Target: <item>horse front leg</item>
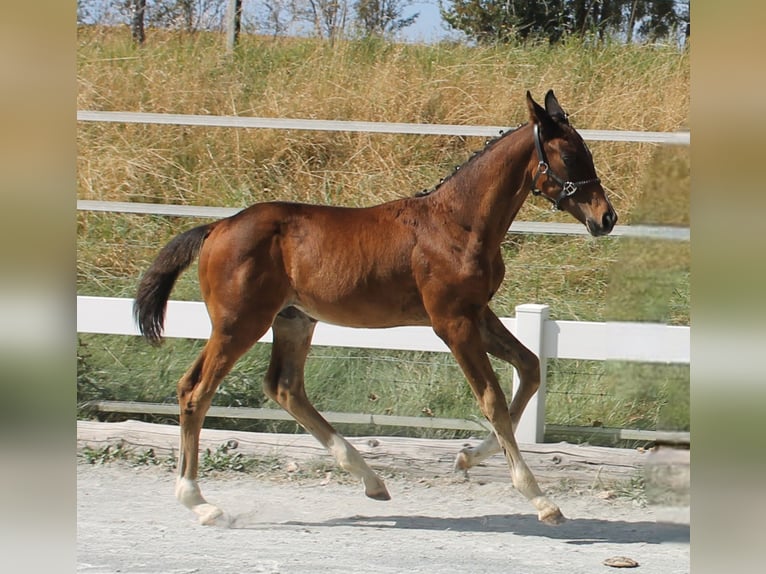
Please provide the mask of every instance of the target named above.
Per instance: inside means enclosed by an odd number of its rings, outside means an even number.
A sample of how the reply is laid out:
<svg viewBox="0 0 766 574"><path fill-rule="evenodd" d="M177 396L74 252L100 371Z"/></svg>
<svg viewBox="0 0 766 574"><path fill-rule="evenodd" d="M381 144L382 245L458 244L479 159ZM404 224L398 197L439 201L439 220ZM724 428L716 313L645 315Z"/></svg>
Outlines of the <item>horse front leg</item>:
<svg viewBox="0 0 766 574"><path fill-rule="evenodd" d="M540 363L538 357L521 343L514 335L510 333L497 316L488 307L484 310L479 327L483 343L490 354L513 365L519 375L519 387L508 407L514 431L528 403L540 385ZM454 465L455 471L465 471L502 450L496 435L492 432L477 446L464 448L458 453Z"/></svg>
<svg viewBox="0 0 766 574"><path fill-rule="evenodd" d="M455 317L432 321L435 331L445 342L452 352L465 375L484 415L493 426L498 443L505 454L514 486L520 492L537 508L539 520L548 524L560 524L564 518L559 508L543 494L534 476L522 457L514 436L512 419L506 404L506 400L485 350L482 340L478 321L473 321L467 317Z"/></svg>

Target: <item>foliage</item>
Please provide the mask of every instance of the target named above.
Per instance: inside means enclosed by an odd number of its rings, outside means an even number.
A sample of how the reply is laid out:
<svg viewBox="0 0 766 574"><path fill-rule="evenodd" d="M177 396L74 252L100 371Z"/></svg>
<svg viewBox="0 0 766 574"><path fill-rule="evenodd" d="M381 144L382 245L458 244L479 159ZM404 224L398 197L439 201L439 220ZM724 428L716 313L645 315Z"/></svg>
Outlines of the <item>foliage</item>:
<svg viewBox="0 0 766 574"><path fill-rule="evenodd" d="M621 499L628 500L641 507L645 507L648 503L647 494L647 489L646 480L643 472L639 471L639 473L635 474L626 482L616 484L614 490L614 495Z"/></svg>
<svg viewBox="0 0 766 574"><path fill-rule="evenodd" d="M118 443L115 445L109 445L97 449L87 446L78 451L78 456L89 464L104 464L118 460L123 461L128 459L131 455L130 450L125 447L124 443Z"/></svg>
<svg viewBox="0 0 766 574"><path fill-rule="evenodd" d="M91 465L102 465L114 462L124 462L134 467L143 466L162 466L168 469L174 469L176 465L175 457L171 454L163 456L158 456L153 448L142 449L138 449L128 446L124 441L119 441L113 444L109 444L99 448L88 446L78 449L78 458Z"/></svg>
<svg viewBox="0 0 766 574"><path fill-rule="evenodd" d="M653 41L670 38L677 34L682 25L687 35L689 21L688 2L683 3L675 0L649 0L640 2L636 0L550 0L543 2L532 0L452 0L446 8L442 3L440 10L442 17L449 26L464 33L470 38L480 43L506 43L531 39L544 39L551 43L557 42L566 36L594 36L601 39L616 38L632 41L636 29L640 37Z"/></svg>
<svg viewBox="0 0 766 574"><path fill-rule="evenodd" d="M225 471L248 472L261 462L256 457L247 457L241 452L230 452L237 448L236 441L232 440L218 446L214 451L208 448L200 453L200 469L202 476L213 471Z"/></svg>
<svg viewBox="0 0 766 574"><path fill-rule="evenodd" d="M325 38L332 41L342 36L343 32L346 27L349 8L348 0L306 0L305 5L297 9L302 13L306 15L306 20L312 23L315 35L320 38Z"/></svg>
<svg viewBox="0 0 766 574"><path fill-rule="evenodd" d="M404 18L402 14L403 10L411 4L411 0L358 0L356 4L357 24L362 32L363 36L380 36L393 33L414 24L420 13Z"/></svg>
<svg viewBox="0 0 766 574"><path fill-rule="evenodd" d="M153 448L141 449L129 446L123 440L98 448L88 446L78 449L78 456L83 462L93 465L102 465L114 462L122 462L134 467L151 466L160 466L173 471L177 465L176 457L172 452L164 455L158 455ZM233 452L238 448L237 440L230 440L213 449L207 448L201 451L199 461L200 474L204 476L213 472L223 472L230 471L247 473L257 468L274 470L281 466L281 462L274 457L249 456L239 451Z"/></svg>
<svg viewBox="0 0 766 574"><path fill-rule="evenodd" d="M390 35L411 25L416 21L418 13L404 18L403 11L412 4L412 0L299 0L266 0L256 6L247 6L246 25L277 36L293 31L311 29L316 37L334 40L344 36L349 30L358 32L362 37ZM77 23L101 24L128 23L143 34L144 24L148 27L193 32L204 30L221 30L227 9L227 1L221 0L77 0ZM140 45L145 37L136 37L134 31L134 37Z"/></svg>
<svg viewBox="0 0 766 574"><path fill-rule="evenodd" d="M441 8L442 17L449 26L464 33L470 38L484 44L507 43L517 39L525 39L529 37L546 37L552 42L558 40L563 33L564 22L560 20L563 15L561 11L562 0L555 0L551 2L542 2L495 0L454 0L447 9Z"/></svg>
<svg viewBox="0 0 766 574"><path fill-rule="evenodd" d="M553 43L570 36L610 39L631 43L636 38L652 42L669 39L678 40L689 35L689 0L548 0L544 2L533 0L452 0L445 4L440 0L440 15L447 25L479 43L504 43L540 39ZM419 14L403 18L403 10L413 4L411 0L266 0L256 7L248 6L244 14L251 30L253 17L258 30L275 36L310 30L318 37L335 40L354 30L362 37L390 34L414 24ZM113 24L130 22L145 7L141 20L147 27L186 31L221 30L227 2L220 0L77 0L77 18L79 23Z"/></svg>

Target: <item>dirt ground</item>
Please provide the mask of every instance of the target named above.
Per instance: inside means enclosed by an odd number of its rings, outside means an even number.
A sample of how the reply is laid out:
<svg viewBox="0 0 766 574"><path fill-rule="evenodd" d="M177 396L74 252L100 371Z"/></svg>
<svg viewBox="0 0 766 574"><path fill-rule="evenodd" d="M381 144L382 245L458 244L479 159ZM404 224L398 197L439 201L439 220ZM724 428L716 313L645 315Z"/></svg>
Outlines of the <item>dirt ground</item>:
<svg viewBox="0 0 766 574"><path fill-rule="evenodd" d="M133 467L123 462L91 464L81 461L77 467L77 572L92 574L115 573L157 574L302 573L526 573L565 574L614 571L603 561L621 555L639 563L634 571L646 574L689 573L690 544L689 507L662 507L640 504L628 497L608 496L597 490L562 490L550 494L569 520L558 528L540 524L531 505L514 490L508 479L462 480L449 476L398 473L386 480L393 499L384 503L365 498L361 486L334 474L290 480L261 474L219 473L201 479L204 496L227 511L226 520L215 526L199 526L194 515L177 503L173 495L174 473L163 466Z"/></svg>

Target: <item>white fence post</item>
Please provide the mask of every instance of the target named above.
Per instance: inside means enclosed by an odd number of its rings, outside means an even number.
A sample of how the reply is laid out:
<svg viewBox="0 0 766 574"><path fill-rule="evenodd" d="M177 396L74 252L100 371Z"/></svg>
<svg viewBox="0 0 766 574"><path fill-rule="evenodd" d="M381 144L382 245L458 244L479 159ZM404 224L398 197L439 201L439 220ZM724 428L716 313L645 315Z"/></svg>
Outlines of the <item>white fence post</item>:
<svg viewBox="0 0 766 574"><path fill-rule="evenodd" d="M545 325L549 315L549 306L542 304L523 304L515 307L516 319L516 336L525 346L540 358L540 386L538 391L532 398L527 406L516 430L515 436L519 443L542 443L544 439L545 414L546 374L546 358L543 353L544 346L543 340ZM518 374L514 369L513 388L513 394L517 392L519 384Z"/></svg>

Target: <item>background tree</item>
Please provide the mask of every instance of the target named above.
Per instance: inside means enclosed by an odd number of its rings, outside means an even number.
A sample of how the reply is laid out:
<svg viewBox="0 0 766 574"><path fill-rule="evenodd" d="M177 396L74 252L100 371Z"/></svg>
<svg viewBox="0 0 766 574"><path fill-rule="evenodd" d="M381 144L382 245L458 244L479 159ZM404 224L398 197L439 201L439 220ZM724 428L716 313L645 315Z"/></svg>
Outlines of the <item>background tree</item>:
<svg viewBox="0 0 766 574"><path fill-rule="evenodd" d="M131 30L133 41L140 45L142 45L145 41L145 31L144 22L146 6L146 0L130 0L131 18Z"/></svg>
<svg viewBox="0 0 766 574"><path fill-rule="evenodd" d="M348 0L307 0L307 7L304 11L308 16L309 21L313 24L314 32L318 37L328 39L332 41L341 36L345 30L348 11Z"/></svg>
<svg viewBox="0 0 766 574"><path fill-rule="evenodd" d="M225 26L226 32L226 43L228 51L232 51L235 47L238 41L241 29L242 5L242 0L227 0L226 22Z"/></svg>
<svg viewBox="0 0 766 574"><path fill-rule="evenodd" d="M257 10L255 18L255 26L257 30L263 33L270 34L275 37L287 33L298 17L295 0L263 0Z"/></svg>
<svg viewBox="0 0 766 574"><path fill-rule="evenodd" d="M571 22L570 33L584 36L590 33L596 33L600 39L619 33L625 23L625 4L634 4L639 0L573 0L568 7L571 12Z"/></svg>
<svg viewBox="0 0 766 574"><path fill-rule="evenodd" d="M149 25L161 28L179 29L188 32L204 29L221 29L227 7L227 0L152 0L147 10Z"/></svg>
<svg viewBox="0 0 766 574"><path fill-rule="evenodd" d="M639 33L651 41L656 41L665 38L678 31L682 23L682 15L677 11L678 3L673 0L655 0L645 3L647 13L640 26Z"/></svg>
<svg viewBox="0 0 766 574"><path fill-rule="evenodd" d="M468 37L481 43L509 42L515 39L524 40L530 37L547 37L551 42L555 42L564 34L568 27L567 14L564 8L565 0L550 0L543 2L532 0L454 0L447 9L441 3L440 8L441 16L449 26L464 33Z"/></svg>
<svg viewBox="0 0 766 574"><path fill-rule="evenodd" d="M637 33L641 38L651 41L678 36L680 31L688 30L689 12L689 1L669 0L548 0L543 2L532 0L451 0L450 6L440 5L440 12L445 22L451 27L464 33L467 37L480 43L524 41L530 38L543 38L554 44L566 35L593 36L603 39L609 37L631 42Z"/></svg>
<svg viewBox="0 0 766 574"><path fill-rule="evenodd" d="M363 36L370 36L392 34L411 25L417 20L419 13L405 18L401 16L404 9L411 5L411 0L358 0L355 7L357 24Z"/></svg>

